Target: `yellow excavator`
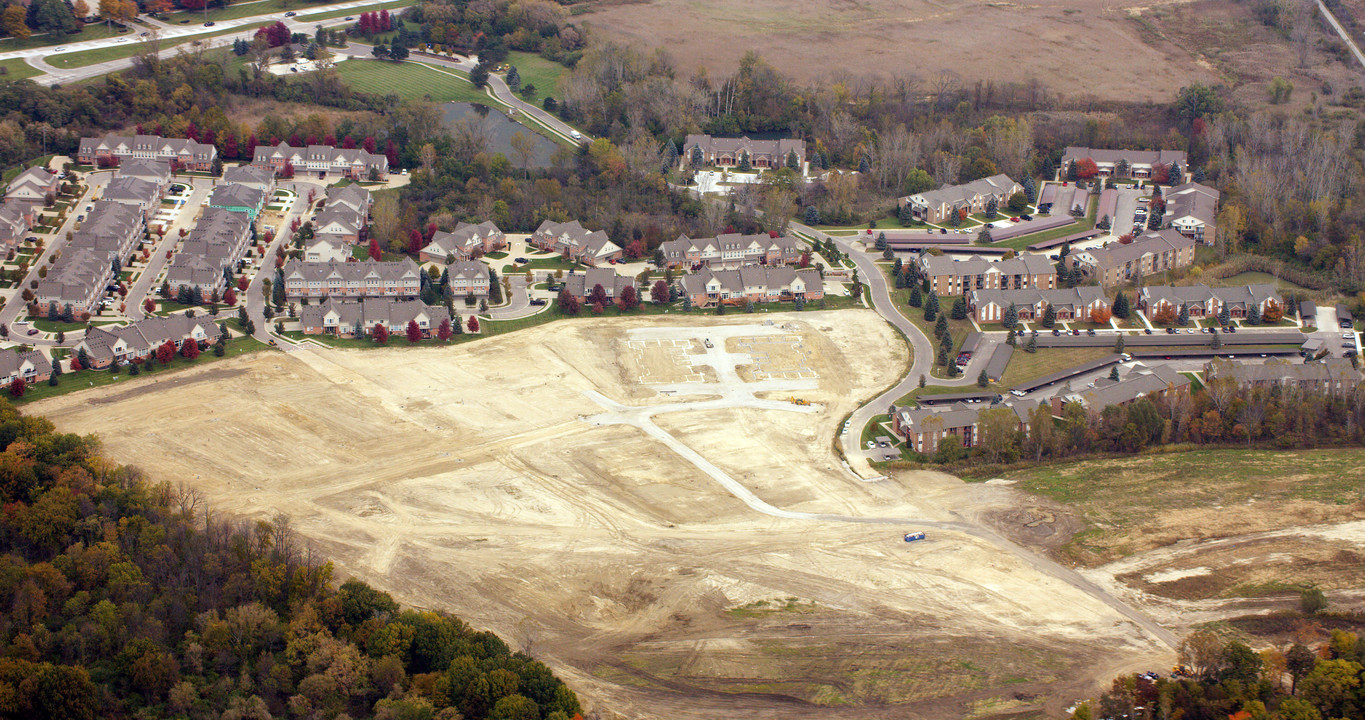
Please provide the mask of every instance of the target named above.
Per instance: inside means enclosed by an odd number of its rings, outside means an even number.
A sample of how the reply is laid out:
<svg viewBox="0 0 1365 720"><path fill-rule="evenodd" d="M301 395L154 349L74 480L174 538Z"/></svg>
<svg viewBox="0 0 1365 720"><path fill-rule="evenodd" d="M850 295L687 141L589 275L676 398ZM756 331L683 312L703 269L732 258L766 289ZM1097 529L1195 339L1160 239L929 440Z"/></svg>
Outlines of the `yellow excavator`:
<svg viewBox="0 0 1365 720"><path fill-rule="evenodd" d="M791 403L800 406L809 406L811 403L807 400L799 398L793 396L789 398Z"/></svg>

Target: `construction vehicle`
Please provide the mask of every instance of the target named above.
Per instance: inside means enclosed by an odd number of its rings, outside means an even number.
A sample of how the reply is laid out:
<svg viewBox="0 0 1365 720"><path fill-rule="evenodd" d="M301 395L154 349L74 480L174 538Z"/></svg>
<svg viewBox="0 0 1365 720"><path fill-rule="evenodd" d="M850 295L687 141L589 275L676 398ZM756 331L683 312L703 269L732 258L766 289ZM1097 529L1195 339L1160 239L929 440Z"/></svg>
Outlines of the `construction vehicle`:
<svg viewBox="0 0 1365 720"><path fill-rule="evenodd" d="M810 401L801 398L793 397L795 396L789 398L791 403L800 406L808 406L811 404Z"/></svg>
<svg viewBox="0 0 1365 720"><path fill-rule="evenodd" d="M917 532L909 532L904 535L904 541L907 543L926 539L926 534L922 530Z"/></svg>

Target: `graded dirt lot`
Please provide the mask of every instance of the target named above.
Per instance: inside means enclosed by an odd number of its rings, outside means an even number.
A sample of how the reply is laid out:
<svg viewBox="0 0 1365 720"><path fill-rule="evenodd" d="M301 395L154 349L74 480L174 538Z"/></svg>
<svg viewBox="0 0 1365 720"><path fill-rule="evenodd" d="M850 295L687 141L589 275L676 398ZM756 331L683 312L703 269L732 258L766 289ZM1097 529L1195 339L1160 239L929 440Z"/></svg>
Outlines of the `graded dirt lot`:
<svg viewBox="0 0 1365 720"><path fill-rule="evenodd" d="M1218 79L1213 65L1195 48L1161 42L1135 17L1170 6L1201 5L1209 0L1160 0L1120 3L1109 0L1043 0L1033 3L920 0L751 0L740 4L731 0L646 0L642 2L602 2L579 18L595 32L650 48L664 47L679 66L688 72L705 67L713 78L730 74L746 52L755 51L781 72L802 81L870 76L895 77L919 76L924 93L932 93L933 79L943 70L955 71L968 85L978 80L1024 83L1033 80L1067 97L1089 95L1108 100L1167 102L1181 86Z"/></svg>
<svg viewBox="0 0 1365 720"><path fill-rule="evenodd" d="M912 522L853 522L857 518L910 518L957 523L955 498L985 498L993 489L933 473L905 473L876 484L854 480L832 453L829 440L845 413L903 372L905 349L899 338L870 311L679 318L660 317L562 322L453 348L265 353L40 402L30 406L65 430L100 433L111 457L144 467L153 478L186 482L205 491L216 510L255 519L284 515L347 575L357 575L412 605L452 611L550 663L601 717L956 718L1060 707L1132 662L1169 663L1165 649L1101 597L1083 591L1052 568L987 536L935 529L924 543L901 542ZM785 377L745 377L737 368L765 366L740 346L770 344L779 336L785 351L768 362ZM785 399L797 391L814 405L798 407ZM785 378L800 357L803 377Z"/></svg>

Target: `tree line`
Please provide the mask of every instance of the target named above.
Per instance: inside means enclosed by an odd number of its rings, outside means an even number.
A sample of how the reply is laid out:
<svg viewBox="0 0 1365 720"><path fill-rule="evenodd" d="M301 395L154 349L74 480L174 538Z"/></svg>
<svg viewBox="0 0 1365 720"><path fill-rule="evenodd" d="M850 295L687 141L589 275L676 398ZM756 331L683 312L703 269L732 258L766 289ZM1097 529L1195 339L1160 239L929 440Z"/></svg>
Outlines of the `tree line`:
<svg viewBox="0 0 1365 720"><path fill-rule="evenodd" d="M283 717L538 720L568 720L581 712L577 697L541 663L511 649L493 633L477 631L450 614L402 609L391 597L353 578L335 587L332 566L294 536L286 519L246 523L216 515L195 490L150 482L137 470L101 458L97 438L57 432L46 418L22 415L7 403L0 403L0 494L5 519L0 528L0 633L0 717L42 720L88 720L98 717L266 718Z"/></svg>

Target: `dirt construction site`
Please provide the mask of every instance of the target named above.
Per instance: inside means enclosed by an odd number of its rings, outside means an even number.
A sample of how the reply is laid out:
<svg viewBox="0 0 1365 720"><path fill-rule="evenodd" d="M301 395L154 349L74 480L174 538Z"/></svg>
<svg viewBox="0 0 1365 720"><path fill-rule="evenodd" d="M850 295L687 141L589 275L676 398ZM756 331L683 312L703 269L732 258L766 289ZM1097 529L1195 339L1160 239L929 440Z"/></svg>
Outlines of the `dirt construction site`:
<svg viewBox="0 0 1365 720"><path fill-rule="evenodd" d="M970 510L1012 490L920 471L868 484L851 476L831 447L836 428L856 404L897 380L906 368L905 343L871 311L573 320L448 348L261 352L173 374L142 377L33 404L63 430L99 433L111 458L143 467L153 479L185 482L205 492L216 511L262 520L283 514L346 575L359 576L409 605L453 612L553 666L601 718L793 717L977 717L1057 710L1121 670L1169 665L1171 637L1077 575L976 525ZM928 541L906 544L903 532L928 528Z"/></svg>

